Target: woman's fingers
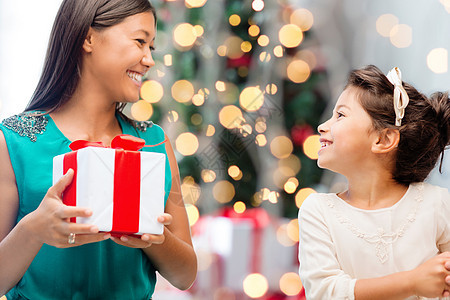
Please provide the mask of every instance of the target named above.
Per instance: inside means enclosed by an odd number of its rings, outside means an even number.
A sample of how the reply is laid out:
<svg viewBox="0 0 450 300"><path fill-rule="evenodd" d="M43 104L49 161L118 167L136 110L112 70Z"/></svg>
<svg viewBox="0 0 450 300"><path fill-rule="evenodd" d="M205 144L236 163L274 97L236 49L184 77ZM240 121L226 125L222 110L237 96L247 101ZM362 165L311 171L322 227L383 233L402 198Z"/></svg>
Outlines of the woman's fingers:
<svg viewBox="0 0 450 300"><path fill-rule="evenodd" d="M56 215L58 218L65 219L75 217L88 217L92 216L92 210L83 207L69 206L63 205L59 207L60 208L56 211Z"/></svg>
<svg viewBox="0 0 450 300"><path fill-rule="evenodd" d="M74 172L73 169L69 169L66 173L66 174L61 177L48 191L48 194L50 194L53 196L60 198L65 189L69 186L73 179Z"/></svg>
<svg viewBox="0 0 450 300"><path fill-rule="evenodd" d="M140 237L127 236L125 235L120 237L111 237L112 240L118 244L129 247L136 248L147 248L151 246L153 244L161 244L164 242L165 238L164 234L160 235L148 234L144 234L139 238Z"/></svg>
<svg viewBox="0 0 450 300"><path fill-rule="evenodd" d="M171 224L173 219L172 215L168 214L169 213L165 213L162 215L158 216L157 221L162 224L167 226Z"/></svg>
<svg viewBox="0 0 450 300"><path fill-rule="evenodd" d="M64 237L60 245L60 248L65 248L83 245L86 244L98 242L106 240L110 238L112 236L108 233L98 233L96 234L75 234L72 236L68 235Z"/></svg>

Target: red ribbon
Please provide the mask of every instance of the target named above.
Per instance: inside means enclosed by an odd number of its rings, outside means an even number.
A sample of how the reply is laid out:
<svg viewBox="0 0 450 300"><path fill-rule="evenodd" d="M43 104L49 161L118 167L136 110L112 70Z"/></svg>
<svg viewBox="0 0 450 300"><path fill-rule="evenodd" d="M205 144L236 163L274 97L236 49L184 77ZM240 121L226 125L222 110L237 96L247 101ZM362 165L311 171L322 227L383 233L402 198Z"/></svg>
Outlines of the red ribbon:
<svg viewBox="0 0 450 300"><path fill-rule="evenodd" d="M145 140L129 135L118 135L112 140L110 148L115 149L115 154L113 210L113 224L111 232L122 234L131 234L139 231L140 190L140 184L141 166L139 150L145 146ZM63 167L64 175L71 167L75 172L73 181L67 188L63 196L63 202L67 205L76 206L76 186L77 164L77 150L87 147L96 147L109 148L100 142L91 142L83 140L78 140L71 143L69 147L73 152L68 153L64 156ZM75 218L71 218L70 222L76 222Z"/></svg>

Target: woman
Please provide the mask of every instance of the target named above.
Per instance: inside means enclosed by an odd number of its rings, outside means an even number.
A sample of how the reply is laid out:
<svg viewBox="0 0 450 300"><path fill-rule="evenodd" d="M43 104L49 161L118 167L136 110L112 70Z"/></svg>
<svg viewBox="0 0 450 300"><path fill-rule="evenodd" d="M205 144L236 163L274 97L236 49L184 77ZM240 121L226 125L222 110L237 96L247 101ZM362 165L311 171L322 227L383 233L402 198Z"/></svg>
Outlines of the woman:
<svg viewBox="0 0 450 300"><path fill-rule="evenodd" d="M188 289L196 277L196 257L192 245L187 217L181 194L178 168L172 148L161 128L153 123L132 121L122 114L123 104L138 101L142 77L154 64L152 53L156 31L156 12L147 0L64 0L59 10L52 31L42 75L35 92L25 112L4 120L0 126L0 239L0 295L8 292L7 299L149 299L154 291L156 270L175 286L181 289ZM107 146L118 134L129 134L145 139L147 145L161 144L148 150L166 154L165 195L165 214L157 219L165 226L163 235L144 234L141 238L129 236L115 237L98 231L95 225L69 223L70 217L87 217L92 213L88 208L64 206L60 196L72 180L74 171L70 170L52 188L52 157L70 151L69 144L75 140L101 141Z"/></svg>

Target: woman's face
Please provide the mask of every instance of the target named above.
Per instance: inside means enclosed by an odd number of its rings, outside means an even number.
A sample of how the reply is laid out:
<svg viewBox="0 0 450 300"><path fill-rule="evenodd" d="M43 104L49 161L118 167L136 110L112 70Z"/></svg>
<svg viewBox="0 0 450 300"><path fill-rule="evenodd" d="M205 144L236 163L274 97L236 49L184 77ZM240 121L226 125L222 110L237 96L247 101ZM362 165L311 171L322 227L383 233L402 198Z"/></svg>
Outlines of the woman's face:
<svg viewBox="0 0 450 300"><path fill-rule="evenodd" d="M82 76L87 76L89 83L89 87L94 91L100 94L100 97L105 96L115 102L133 102L139 100L139 93L143 75L155 64L151 52L153 49L156 30L154 17L151 12L147 12L138 14L128 17L118 24L99 31L91 29L92 35L88 36L84 46L86 52L84 56Z"/></svg>

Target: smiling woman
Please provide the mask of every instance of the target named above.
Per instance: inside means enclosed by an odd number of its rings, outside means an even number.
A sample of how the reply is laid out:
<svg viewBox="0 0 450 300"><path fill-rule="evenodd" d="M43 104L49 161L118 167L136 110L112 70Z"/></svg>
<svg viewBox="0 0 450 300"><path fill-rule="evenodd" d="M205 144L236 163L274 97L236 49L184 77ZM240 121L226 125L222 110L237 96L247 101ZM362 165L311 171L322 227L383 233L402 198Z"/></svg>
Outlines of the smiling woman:
<svg viewBox="0 0 450 300"><path fill-rule="evenodd" d="M31 100L24 113L6 118L0 126L0 235L0 295L7 293L7 299L150 299L154 290L157 271L176 287L186 290L196 277L196 258L192 245L186 211L181 195L179 173L172 147L161 127L151 122L137 122L126 117L122 112L123 104L138 101L142 77L154 64L152 56L156 26L156 13L148 0L64 0L58 12L52 31L42 74ZM62 203L62 194L75 177L71 169L52 187L52 157L69 152L71 141L84 140L110 145L113 138L122 133L145 139L146 145L156 145L143 150L165 154L164 193L165 213L156 218L165 227L162 234L143 234L139 237L129 235L113 236L108 233L100 233L97 225L70 223L70 218L92 216L91 208L67 206Z"/></svg>

